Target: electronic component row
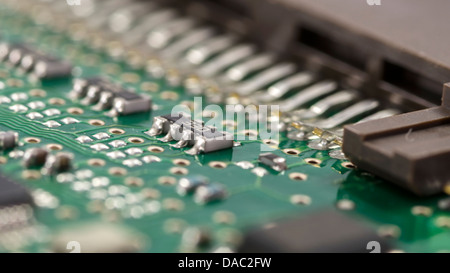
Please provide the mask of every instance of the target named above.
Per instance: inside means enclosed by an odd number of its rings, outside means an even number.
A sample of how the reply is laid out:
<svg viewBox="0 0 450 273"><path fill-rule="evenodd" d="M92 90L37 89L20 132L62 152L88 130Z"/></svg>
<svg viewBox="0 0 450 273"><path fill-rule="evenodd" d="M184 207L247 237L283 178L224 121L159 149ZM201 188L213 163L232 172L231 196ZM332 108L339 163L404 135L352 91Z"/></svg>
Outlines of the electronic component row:
<svg viewBox="0 0 450 273"><path fill-rule="evenodd" d="M14 43L2 42L0 45L0 62L6 62L23 70L32 74L41 79L52 79L68 77L72 76L72 65L67 62L50 55L43 53L28 45L21 43Z"/></svg>
<svg viewBox="0 0 450 273"><path fill-rule="evenodd" d="M92 77L94 78L80 79L74 79L73 89L70 95L73 99L81 99L81 104L88 105L95 104L92 109L99 111L110 110L109 114L113 116L126 115L150 111L152 107L152 101L149 96L138 94L111 81L100 77Z"/></svg>
<svg viewBox="0 0 450 273"><path fill-rule="evenodd" d="M232 148L234 145L234 136L229 133L220 131L213 127L205 126L203 122L194 120L187 116L182 114L177 115L155 116L152 127L147 133L148 135L153 136L164 134L167 135L159 140L165 142L175 141L179 141L175 144L171 146L175 148L183 148L189 146L194 146L189 150L185 152L192 155L195 155L201 153L208 153L224 149Z"/></svg>

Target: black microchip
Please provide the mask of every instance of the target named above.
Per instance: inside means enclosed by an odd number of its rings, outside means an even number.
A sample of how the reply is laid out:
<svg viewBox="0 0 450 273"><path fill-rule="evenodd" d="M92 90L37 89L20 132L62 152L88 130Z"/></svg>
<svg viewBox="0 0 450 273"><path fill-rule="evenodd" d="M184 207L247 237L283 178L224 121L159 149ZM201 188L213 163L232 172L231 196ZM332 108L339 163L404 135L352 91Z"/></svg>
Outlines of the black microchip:
<svg viewBox="0 0 450 273"><path fill-rule="evenodd" d="M17 205L27 204L32 205L33 201L32 202L32 197L29 191L22 186L18 184L10 179L0 174L0 208L12 206Z"/></svg>
<svg viewBox="0 0 450 273"><path fill-rule="evenodd" d="M116 93L116 96L124 99L128 101L136 100L141 99L141 98L142 97L135 93L127 91L123 91Z"/></svg>
<svg viewBox="0 0 450 273"><path fill-rule="evenodd" d="M247 233L238 251L242 253L368 253L374 251L375 244L375 251L379 250L382 252L389 250L387 243L373 230L360 221L333 210L326 210L301 218L282 221L269 228L260 228Z"/></svg>
<svg viewBox="0 0 450 273"><path fill-rule="evenodd" d="M176 122L182 118L184 117L182 113L177 114L179 115L170 115L172 114L162 116L162 118L163 118L167 119L170 123L171 124L175 123Z"/></svg>

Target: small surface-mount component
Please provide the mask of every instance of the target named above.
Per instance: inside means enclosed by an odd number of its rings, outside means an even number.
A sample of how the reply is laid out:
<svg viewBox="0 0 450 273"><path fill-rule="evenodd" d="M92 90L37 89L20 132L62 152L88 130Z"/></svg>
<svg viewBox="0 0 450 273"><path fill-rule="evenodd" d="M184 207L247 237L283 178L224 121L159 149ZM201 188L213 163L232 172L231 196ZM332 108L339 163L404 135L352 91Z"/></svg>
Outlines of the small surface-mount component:
<svg viewBox="0 0 450 273"><path fill-rule="evenodd" d="M18 144L18 140L19 136L17 132L8 131L6 132L0 132L0 150L6 150L11 149L17 146Z"/></svg>
<svg viewBox="0 0 450 273"><path fill-rule="evenodd" d="M203 185L207 185L209 183L209 179L207 177L200 175L194 175L186 177L180 179L178 183L177 189L177 193L184 196L185 195L193 193L197 188Z"/></svg>
<svg viewBox="0 0 450 273"><path fill-rule="evenodd" d="M15 66L20 66L25 72L31 72L40 79L54 79L67 77L71 76L73 68L71 64L67 62L41 52L27 45L19 43L13 44L3 43L0 46L0 61L6 61Z"/></svg>
<svg viewBox="0 0 450 273"><path fill-rule="evenodd" d="M160 139L162 142L167 142L175 140L179 142L171 146L175 148L183 148L188 146L192 146L191 150L186 151L187 154L194 155L202 153L208 153L224 149L232 148L234 145L234 138L232 134L226 132L218 131L215 127L205 126L202 121L193 120L187 116L181 114L178 116L173 116L169 115L165 116L155 117L154 120L153 126L147 134L154 136L166 133L166 136Z"/></svg>
<svg viewBox="0 0 450 273"><path fill-rule="evenodd" d="M31 148L33 149L28 149L25 153L23 159L23 163L26 168L38 167L42 167L45 163L47 159L48 154L49 154L47 150L42 148Z"/></svg>
<svg viewBox="0 0 450 273"><path fill-rule="evenodd" d="M100 77L93 77L91 78L78 78L74 79L73 83L73 87L71 93L70 92L71 97L75 99L79 99L84 98L87 94L89 88L95 86L104 82L104 79Z"/></svg>
<svg viewBox="0 0 450 273"><path fill-rule="evenodd" d="M116 116L128 115L150 111L152 107L152 99L148 96L138 94L115 83L104 78L98 77L92 77L94 78L82 79L78 79L74 80L73 88L70 96L75 99L81 99L81 102L86 105L95 104L93 109L98 111L111 110L109 115Z"/></svg>
<svg viewBox="0 0 450 273"><path fill-rule="evenodd" d="M10 179L0 174L0 208L7 207L24 204L28 205L32 205L33 201L32 202L32 197L28 190L23 187Z"/></svg>
<svg viewBox="0 0 450 273"><path fill-rule="evenodd" d="M207 204L225 199L227 195L227 191L225 189L222 185L217 183L212 183L214 184L209 184L200 186L196 189L194 198L195 202L199 203L200 204Z"/></svg>
<svg viewBox="0 0 450 273"><path fill-rule="evenodd" d="M276 171L283 171L287 169L286 160L285 158L278 156L272 153L264 153L259 156L259 161L263 164L271 168Z"/></svg>
<svg viewBox="0 0 450 273"><path fill-rule="evenodd" d="M367 249L368 243L374 241L380 244L380 252L385 252L389 250L387 245L382 238L379 237L375 231L365 225L365 223L334 210L327 210L314 213L308 216L300 218L279 221L269 228L260 228L247 232L241 245L237 252L246 253L368 253L373 249Z"/></svg>
<svg viewBox="0 0 450 273"><path fill-rule="evenodd" d="M64 152L60 152L55 155L52 155L48 156L43 169L43 173L46 175L54 175L60 173L66 172L71 170L72 168L73 155L69 153Z"/></svg>
<svg viewBox="0 0 450 273"><path fill-rule="evenodd" d="M372 172L413 192L418 195L425 196L443 192L445 186L450 180L450 173L448 169L448 162L450 158L450 84L445 84L443 93L442 106L361 123L345 127L344 136L343 150L347 157L360 168Z"/></svg>

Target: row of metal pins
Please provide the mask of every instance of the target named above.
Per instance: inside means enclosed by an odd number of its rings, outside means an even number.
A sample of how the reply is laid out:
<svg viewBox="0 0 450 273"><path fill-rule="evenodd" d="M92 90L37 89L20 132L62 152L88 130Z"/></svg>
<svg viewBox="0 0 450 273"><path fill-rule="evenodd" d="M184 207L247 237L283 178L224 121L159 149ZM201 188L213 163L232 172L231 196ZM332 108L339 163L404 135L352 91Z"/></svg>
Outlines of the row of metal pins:
<svg viewBox="0 0 450 273"><path fill-rule="evenodd" d="M122 40L126 47L131 48L141 43L143 38L152 52L160 52L154 55L168 61L169 66L175 65L177 60L182 59L182 66L194 67L201 79L219 79L218 81L234 83L231 91L242 97L251 97L253 101L278 104L282 113L293 113L295 133L290 131L290 136L299 140L304 140L315 136L319 138L311 141L309 147L320 150L328 150L342 142L342 130L337 128L359 117L364 121L385 117L398 114L398 110L390 109L373 112L380 106L376 100L364 100L348 107L325 119L317 119L335 107L344 106L357 101L358 97L354 90L338 90L338 83L328 80L318 81L313 73L305 72L296 73L297 67L291 63L276 64L276 58L268 53L259 53L253 44L237 44L239 39L232 35L220 34L212 28L203 26L193 18L179 16L174 10L159 7L153 3L147 6L137 3L130 6L123 2L114 0L101 4L102 13L112 12L113 16L98 16L88 22L90 27L101 28L108 24L112 31L118 33L127 32ZM150 62L149 72L155 76L166 76L164 61ZM300 91L283 101L277 101L296 88ZM202 93L202 87L189 86L196 93ZM116 21L122 17L127 24L120 26ZM318 101L311 106L304 108L310 101ZM304 123L294 119L313 121ZM174 85L181 82L174 81Z"/></svg>

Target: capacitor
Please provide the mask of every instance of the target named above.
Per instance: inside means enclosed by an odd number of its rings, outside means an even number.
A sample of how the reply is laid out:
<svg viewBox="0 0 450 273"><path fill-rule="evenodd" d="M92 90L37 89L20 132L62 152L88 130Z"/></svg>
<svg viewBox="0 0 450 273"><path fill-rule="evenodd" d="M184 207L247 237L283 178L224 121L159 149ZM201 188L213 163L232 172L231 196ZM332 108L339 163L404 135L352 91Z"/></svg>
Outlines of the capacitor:
<svg viewBox="0 0 450 273"><path fill-rule="evenodd" d="M261 154L259 157L259 161L263 164L277 171L283 171L287 169L286 160L285 158L278 156L272 153L264 153L266 154Z"/></svg>
<svg viewBox="0 0 450 273"><path fill-rule="evenodd" d="M17 146L18 144L18 142L19 136L17 132L8 131L6 132L0 132L0 150L6 150L11 149Z"/></svg>
<svg viewBox="0 0 450 273"><path fill-rule="evenodd" d="M46 162L44 166L43 173L47 175L53 175L69 171L72 167L73 155L69 153L61 152L59 154L53 155L48 156Z"/></svg>
<svg viewBox="0 0 450 273"><path fill-rule="evenodd" d="M178 194L183 195L183 196L192 193L199 187L203 185L207 185L209 183L209 179L208 178L201 175L194 175L186 177L180 179L178 183L177 190Z"/></svg>
<svg viewBox="0 0 450 273"><path fill-rule="evenodd" d="M23 159L23 163L26 168L38 167L42 167L46 162L48 154L48 150L41 148L31 148L33 149L28 149L25 153Z"/></svg>
<svg viewBox="0 0 450 273"><path fill-rule="evenodd" d="M206 204L225 199L227 195L227 193L225 189L222 185L218 183L214 183L214 184L203 185L198 187L195 192L195 194L194 199L196 203L202 204Z"/></svg>

